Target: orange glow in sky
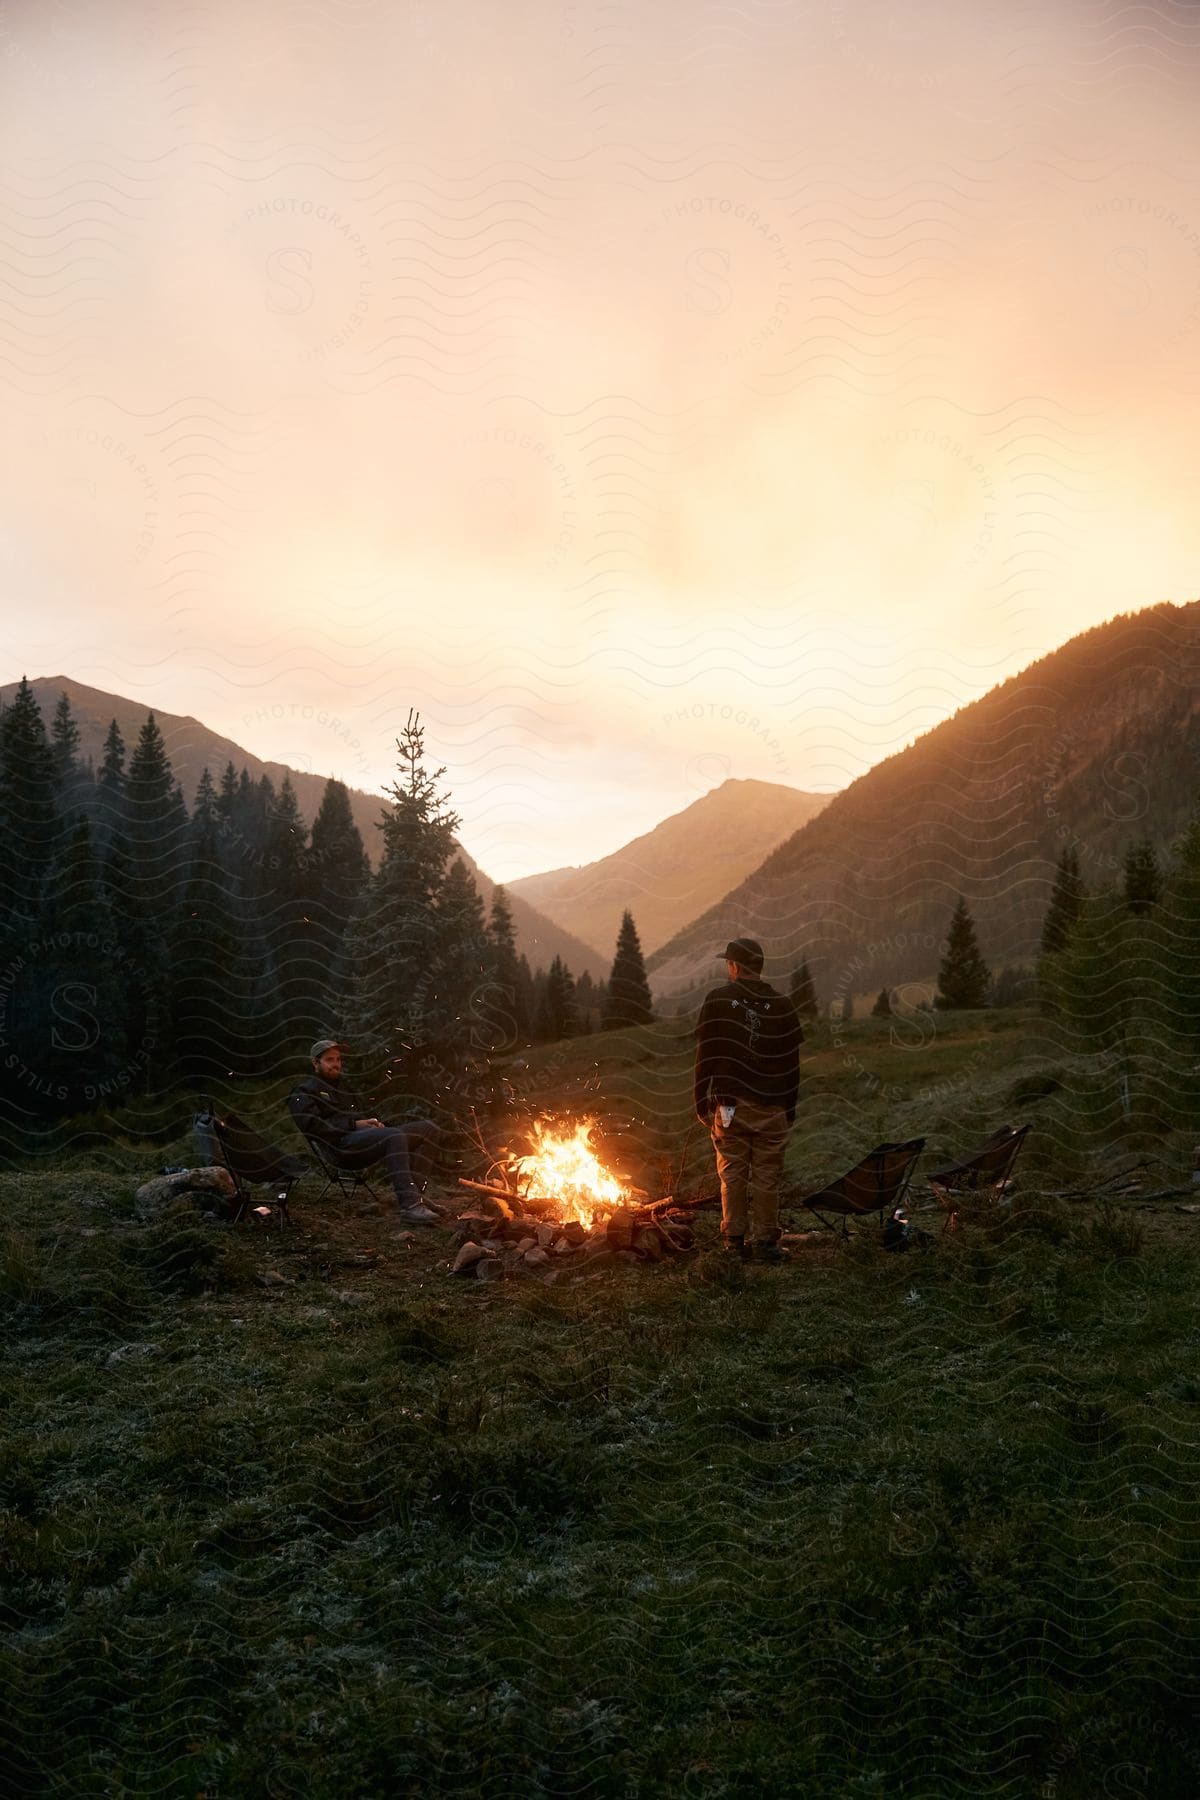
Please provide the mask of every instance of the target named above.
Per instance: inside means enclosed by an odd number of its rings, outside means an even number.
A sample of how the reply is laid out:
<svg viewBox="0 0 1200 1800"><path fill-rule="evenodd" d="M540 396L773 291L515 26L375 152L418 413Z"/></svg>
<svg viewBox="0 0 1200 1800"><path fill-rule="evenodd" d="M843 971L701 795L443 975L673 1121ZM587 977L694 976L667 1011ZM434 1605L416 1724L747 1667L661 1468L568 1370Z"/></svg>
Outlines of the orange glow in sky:
<svg viewBox="0 0 1200 1800"><path fill-rule="evenodd" d="M1115 26L1108 5L746 4L451 0L390 7L10 1L0 8L0 572L8 617L4 679L60 672L200 719L254 751L375 789L391 779L396 734L415 705L451 787L468 849L499 880L603 855L732 774L831 792L1036 657L1111 614L1199 593L1200 13L1173 0Z"/></svg>

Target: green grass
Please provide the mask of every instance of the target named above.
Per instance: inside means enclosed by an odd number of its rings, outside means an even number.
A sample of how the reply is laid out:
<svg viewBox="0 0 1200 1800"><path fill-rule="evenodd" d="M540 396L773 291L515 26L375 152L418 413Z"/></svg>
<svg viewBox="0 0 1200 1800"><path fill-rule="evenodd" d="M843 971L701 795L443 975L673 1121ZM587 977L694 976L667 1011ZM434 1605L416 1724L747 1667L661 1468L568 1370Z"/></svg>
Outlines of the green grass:
<svg viewBox="0 0 1200 1800"><path fill-rule="evenodd" d="M1199 1774L1200 1385L1195 1364L1200 1220L1161 1206L1062 1204L1035 1192L1086 1157L1059 1139L1055 1110L1084 1076L1067 1070L1067 1084L1015 1113L1042 1123L1041 1162L1031 1141L1024 1200L903 1257L883 1256L870 1230L850 1242L807 1240L784 1269L727 1267L704 1214L698 1252L675 1263L485 1286L449 1278L444 1233L399 1245L367 1202L318 1208L299 1190L294 1233L206 1226L186 1204L151 1225L134 1220L132 1169L21 1173L0 1180L0 1310L6 1348L0 1498L0 1785L25 1796L759 1795L1094 1796L1192 1794ZM899 1095L879 1096L832 1042L814 1044L791 1172L823 1178L879 1136L904 1136L923 1119L937 1152L954 1153L1006 1115L1003 1096L1037 1064L1036 1021L948 1021L920 1053L895 1051L877 1020L850 1026L851 1049ZM663 1026L543 1052L548 1098L569 1101L598 1062L605 1114L646 1120L630 1135L649 1165L677 1149L689 1108L686 1036Z"/></svg>

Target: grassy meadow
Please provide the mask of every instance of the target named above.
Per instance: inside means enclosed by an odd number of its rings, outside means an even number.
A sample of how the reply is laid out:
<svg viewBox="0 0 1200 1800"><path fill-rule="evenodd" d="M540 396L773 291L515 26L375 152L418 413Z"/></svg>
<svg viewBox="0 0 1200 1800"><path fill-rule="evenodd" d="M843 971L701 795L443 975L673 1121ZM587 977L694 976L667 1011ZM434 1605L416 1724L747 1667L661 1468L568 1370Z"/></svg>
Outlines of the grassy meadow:
<svg viewBox="0 0 1200 1800"><path fill-rule="evenodd" d="M162 1164L189 1160L187 1136L146 1146L118 1119L108 1142L0 1177L4 1451L0 1480L0 1785L19 1796L689 1796L1176 1796L1200 1786L1200 1367L1197 1363L1200 1220L1176 1197L1103 1199L1102 1182L1137 1163L1148 1195L1189 1184L1191 1135L1133 1115L1112 1139L1113 1071L1062 1060L1034 1012L939 1017L922 1043L874 1019L814 1027L788 1166L791 1183L813 1188L882 1139L927 1135L926 1169L968 1148L1003 1119L1034 1123L1012 1202L943 1233L934 1209L928 1249L885 1256L874 1228L802 1237L784 1268L729 1266L715 1249L716 1215L699 1214L697 1251L674 1261L482 1284L449 1277L450 1232L400 1237L375 1203L295 1194L292 1232L211 1224L187 1201L150 1223L135 1218L132 1189ZM540 1102L621 1121L643 1181L704 1187L711 1151L697 1130L678 1171L691 1115L687 1026L675 1021L531 1052L519 1077ZM291 1133L273 1092L246 1108L282 1144Z"/></svg>

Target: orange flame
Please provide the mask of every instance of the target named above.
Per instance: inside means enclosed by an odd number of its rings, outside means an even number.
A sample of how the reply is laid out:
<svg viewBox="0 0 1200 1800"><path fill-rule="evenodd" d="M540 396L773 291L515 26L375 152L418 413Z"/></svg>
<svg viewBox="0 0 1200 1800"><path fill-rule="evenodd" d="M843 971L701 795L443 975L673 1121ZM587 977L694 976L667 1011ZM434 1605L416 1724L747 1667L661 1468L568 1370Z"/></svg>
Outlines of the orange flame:
<svg viewBox="0 0 1200 1800"><path fill-rule="evenodd" d="M576 1219L588 1229L628 1198L619 1180L604 1169L590 1145L590 1135L594 1122L590 1118L571 1130L534 1123L534 1152L514 1159L513 1168L524 1192L558 1202L562 1220Z"/></svg>

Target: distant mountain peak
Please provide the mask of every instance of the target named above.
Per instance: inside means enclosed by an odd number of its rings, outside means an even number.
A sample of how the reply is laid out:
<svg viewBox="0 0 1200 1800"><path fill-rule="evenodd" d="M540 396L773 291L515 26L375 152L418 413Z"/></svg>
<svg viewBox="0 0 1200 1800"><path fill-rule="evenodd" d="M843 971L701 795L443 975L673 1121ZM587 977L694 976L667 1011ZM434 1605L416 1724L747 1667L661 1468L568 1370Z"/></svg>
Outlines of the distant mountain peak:
<svg viewBox="0 0 1200 1800"><path fill-rule="evenodd" d="M830 796L809 794L789 786L750 778L730 777L615 851L592 863L542 872L510 883L510 887L561 925L598 944L614 946L623 910L632 911L644 951L649 951L679 930L682 923L701 913L826 803Z"/></svg>

